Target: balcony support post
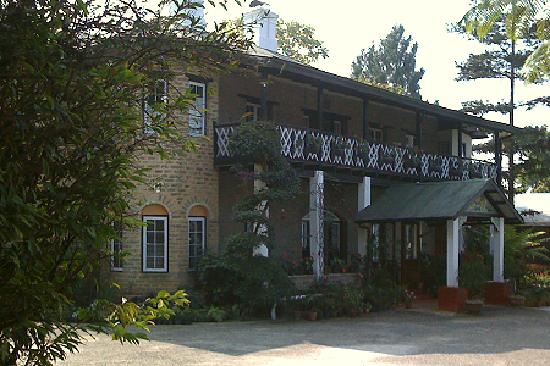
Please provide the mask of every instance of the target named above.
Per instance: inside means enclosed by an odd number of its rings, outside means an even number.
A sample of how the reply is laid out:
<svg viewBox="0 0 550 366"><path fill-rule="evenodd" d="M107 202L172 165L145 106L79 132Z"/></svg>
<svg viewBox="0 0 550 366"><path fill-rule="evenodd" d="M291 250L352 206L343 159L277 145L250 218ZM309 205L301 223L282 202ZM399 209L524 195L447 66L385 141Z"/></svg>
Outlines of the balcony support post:
<svg viewBox="0 0 550 366"><path fill-rule="evenodd" d="M368 110L368 106L369 102L368 98L364 97L363 98L363 139L368 139L369 135L369 129Z"/></svg>
<svg viewBox="0 0 550 366"><path fill-rule="evenodd" d="M317 102L318 126L317 126L319 130L322 130L323 114L323 108L324 90L323 86L318 86L317 91Z"/></svg>
<svg viewBox="0 0 550 366"><path fill-rule="evenodd" d="M459 126L457 132L457 145L458 143L457 150L457 156L461 158L463 157L463 153L462 146L463 143L462 138L463 129L462 127L462 123L459 123Z"/></svg>
<svg viewBox="0 0 550 366"><path fill-rule="evenodd" d="M418 149L422 149L422 123L423 117L421 113L417 111L416 114L416 135L417 145Z"/></svg>
<svg viewBox="0 0 550 366"><path fill-rule="evenodd" d="M310 228L310 254L313 259L313 271L314 279L319 282L323 280L324 274L324 171L314 171L313 177L309 178L309 206Z"/></svg>
<svg viewBox="0 0 550 366"><path fill-rule="evenodd" d="M494 157L496 168L496 180L497 184L501 185L502 183L502 143L499 131L495 130L494 132L495 154L495 159Z"/></svg>
<svg viewBox="0 0 550 366"><path fill-rule="evenodd" d="M267 246L262 243L253 249L253 256L260 256L269 257L269 250ZM262 223L254 223L253 229L258 233L258 235L263 237L268 238L268 229L266 224ZM261 179L255 178L253 185L255 195L265 189L266 185ZM266 218L269 218L269 211L268 202L264 200L258 205L256 209L264 214ZM263 167L259 164L254 164L254 174L257 175L264 171Z"/></svg>
<svg viewBox="0 0 550 366"><path fill-rule="evenodd" d="M371 177L363 177L363 181L358 184L358 211L360 211L367 207L371 204ZM363 227L358 226L358 254L363 256L367 253L368 237L368 229Z"/></svg>

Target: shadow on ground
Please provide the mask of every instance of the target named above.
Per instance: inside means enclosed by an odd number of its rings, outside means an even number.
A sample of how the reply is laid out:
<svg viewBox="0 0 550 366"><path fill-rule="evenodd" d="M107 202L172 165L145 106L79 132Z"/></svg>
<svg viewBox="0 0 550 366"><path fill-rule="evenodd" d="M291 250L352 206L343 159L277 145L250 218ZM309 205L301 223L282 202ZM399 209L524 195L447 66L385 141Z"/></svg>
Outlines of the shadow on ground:
<svg viewBox="0 0 550 366"><path fill-rule="evenodd" d="M458 315L432 312L396 311L373 313L361 318L339 319L314 322L270 322L266 321L252 322L203 323L190 326L169 326L157 327L150 338L154 340L236 356L306 343L394 355L465 353L491 354L516 350L536 348L550 350L550 312L528 309L493 307L486 307L480 316Z"/></svg>

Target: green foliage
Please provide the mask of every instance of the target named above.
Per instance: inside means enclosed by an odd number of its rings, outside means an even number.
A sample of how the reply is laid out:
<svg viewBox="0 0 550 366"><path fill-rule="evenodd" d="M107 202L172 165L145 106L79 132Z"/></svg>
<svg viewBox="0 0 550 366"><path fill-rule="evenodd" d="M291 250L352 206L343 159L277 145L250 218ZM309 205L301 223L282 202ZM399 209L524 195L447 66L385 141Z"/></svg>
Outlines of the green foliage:
<svg viewBox="0 0 550 366"><path fill-rule="evenodd" d="M438 257L421 252L418 259L420 276L424 284L424 288L429 294L436 295L439 287L445 286L446 277L446 268L445 257L442 256Z"/></svg>
<svg viewBox="0 0 550 366"><path fill-rule="evenodd" d="M370 277L366 277L363 286L365 302L371 305L374 311L378 311L390 309L393 306L399 304L402 299L403 292L403 288L397 284L393 277L389 268L378 268Z"/></svg>
<svg viewBox="0 0 550 366"><path fill-rule="evenodd" d="M229 147L238 162L234 169L235 173L247 180L257 180L261 182L261 187L256 189L254 193L242 199L234 208L236 220L251 229L246 232L234 234L227 241L225 252L220 256L211 256L204 259L200 266L198 277L199 283L208 303L218 306L230 306L238 303L242 312L250 314L266 311L283 298L291 293L292 285L285 270L275 258L254 255L254 251L264 245L268 248L273 247L274 237L267 214L271 202L292 199L299 190L299 182L295 172L281 154L278 145L278 135L274 126L266 122L243 122L232 136ZM259 169L250 173L250 165L254 165Z"/></svg>
<svg viewBox="0 0 550 366"><path fill-rule="evenodd" d="M497 22L501 22L505 30L506 38L515 41L530 33L535 29L536 36L541 42L527 60L526 76L528 81L540 81L548 76L550 72L550 67L548 54L550 41L550 12L547 7L548 0L474 0L471 7L461 20L467 32L475 34L481 39L486 38L491 32Z"/></svg>
<svg viewBox="0 0 550 366"><path fill-rule="evenodd" d="M162 159L194 148L175 122L177 113L185 113L193 96L187 91L172 87L174 66L191 71L198 66L206 73L232 65L249 42L219 29L209 34L186 11L197 3L181 0L168 13L169 1L141 8L132 1L112 0L107 8L100 2L89 0L73 2L43 0L25 1L7 0L0 2L0 80L0 226L0 297L2 301L0 312L0 363L14 365L19 358L31 365L47 365L64 358L67 351L74 352L82 339L81 326L67 323L64 316L75 303L75 291L86 278L94 275L100 263L111 255L105 246L116 234L110 222L121 221L126 228L137 228L135 221L125 217L130 210L129 201L135 186L148 183L147 171L135 164L145 153L158 154ZM112 304L102 301L94 304L97 317L103 311L111 314L106 323L87 330L107 330L120 341L137 342L144 334L126 332L127 325L146 328L149 316L142 311L166 313L161 303L142 309L132 303ZM148 97L160 78L167 82L169 98L155 101ZM144 132L143 105L145 101L149 103L147 133Z"/></svg>
<svg viewBox="0 0 550 366"><path fill-rule="evenodd" d="M207 314L210 319L217 322L221 322L227 318L227 315L226 311L218 307L212 306L208 309L208 312Z"/></svg>
<svg viewBox="0 0 550 366"><path fill-rule="evenodd" d="M530 189L534 192L544 193L545 192L550 192L550 178L548 174L550 167L550 131L546 125L541 126L525 126L520 134L515 135L513 149L514 155L517 162L515 166L516 184L519 184L518 191L525 192ZM492 137L488 142L474 146L476 151L484 153L490 153L494 151L494 140ZM508 154L510 150L510 144L504 144L503 150L503 154Z"/></svg>
<svg viewBox="0 0 550 366"><path fill-rule="evenodd" d="M323 42L315 38L315 28L310 25L303 24L296 21L286 21L279 19L277 23L277 28L276 35L278 43L278 51L296 61L305 64L310 64L322 58L324 59L328 57L328 50L324 47Z"/></svg>
<svg viewBox="0 0 550 366"><path fill-rule="evenodd" d="M505 228L505 249L504 253L505 257L505 277L515 281L518 287L529 287L529 270L528 265L533 263L550 264L550 253L544 245L547 240L542 239L543 233L532 231L534 230L522 230L516 227L507 225Z"/></svg>
<svg viewBox="0 0 550 366"><path fill-rule="evenodd" d="M372 45L366 52L363 48L360 54L352 64L352 70L351 77L356 80L388 89L393 92L404 94L420 99L419 87L419 81L423 77L424 71L423 67L416 71L416 56L418 45L416 42L412 43L412 36L405 36L405 28L400 24L399 26L394 26L385 39L382 39L379 46Z"/></svg>
<svg viewBox="0 0 550 366"><path fill-rule="evenodd" d="M356 316L363 313L368 306L364 301L364 294L361 288L351 285L330 285L318 284L307 290L307 294L293 297L288 302L288 309L302 311L317 311L319 318L328 318L342 316Z"/></svg>
<svg viewBox="0 0 550 366"><path fill-rule="evenodd" d="M467 259L463 255L459 270L459 286L467 289L469 298L479 298L483 296L485 286L486 282L490 280L491 276L491 268L485 261L482 255L477 255Z"/></svg>

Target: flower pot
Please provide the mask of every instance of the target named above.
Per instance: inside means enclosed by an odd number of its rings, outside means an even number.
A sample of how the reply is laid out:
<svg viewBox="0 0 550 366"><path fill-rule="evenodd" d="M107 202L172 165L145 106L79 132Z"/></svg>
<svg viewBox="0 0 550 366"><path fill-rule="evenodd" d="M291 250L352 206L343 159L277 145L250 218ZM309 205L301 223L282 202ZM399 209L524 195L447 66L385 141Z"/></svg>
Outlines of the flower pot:
<svg viewBox="0 0 550 366"><path fill-rule="evenodd" d="M520 295L509 295L508 298L509 304L512 306L524 306L525 304L525 297Z"/></svg>
<svg viewBox="0 0 550 366"><path fill-rule="evenodd" d="M479 315L483 306L483 302L480 300L467 300L465 303L464 307L464 311L469 314L475 315Z"/></svg>
<svg viewBox="0 0 550 366"><path fill-rule="evenodd" d="M318 315L317 311L305 311L301 313L303 314L302 315L303 319L310 321L316 321L318 316Z"/></svg>

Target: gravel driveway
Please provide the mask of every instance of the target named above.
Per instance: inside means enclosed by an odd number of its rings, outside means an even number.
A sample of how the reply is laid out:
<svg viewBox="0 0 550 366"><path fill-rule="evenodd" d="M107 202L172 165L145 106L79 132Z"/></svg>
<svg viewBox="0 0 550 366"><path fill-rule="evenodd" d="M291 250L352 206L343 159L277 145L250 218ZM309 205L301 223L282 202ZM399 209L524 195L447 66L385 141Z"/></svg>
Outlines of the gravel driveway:
<svg viewBox="0 0 550 366"><path fill-rule="evenodd" d="M152 333L150 342L143 342L140 346L121 345L104 336L99 337L82 346L80 353L72 355L59 365L145 365L149 366L164 365L221 365L225 366L238 365L339 365L527 365L550 365L550 311L528 309L496 308L485 308L481 316L453 315L443 313L409 310L404 310L370 314L361 318L341 319L313 322L272 322L266 321L248 322L200 323L189 326L157 326Z"/></svg>

